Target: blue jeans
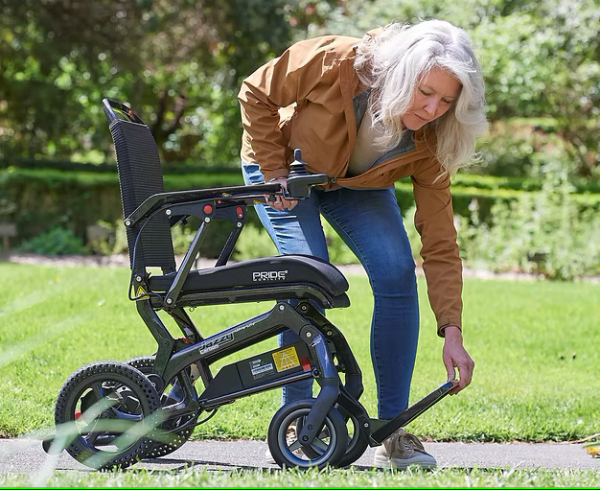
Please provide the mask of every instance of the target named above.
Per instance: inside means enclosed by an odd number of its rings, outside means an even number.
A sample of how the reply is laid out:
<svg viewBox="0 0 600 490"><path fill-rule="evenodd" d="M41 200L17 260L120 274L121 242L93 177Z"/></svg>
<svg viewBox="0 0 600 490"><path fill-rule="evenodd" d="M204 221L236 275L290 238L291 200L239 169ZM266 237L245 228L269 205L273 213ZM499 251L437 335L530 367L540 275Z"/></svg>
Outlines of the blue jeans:
<svg viewBox="0 0 600 490"><path fill-rule="evenodd" d="M291 210L278 210L263 204L254 205L259 217L281 254L299 253L311 254L328 260L327 244L320 220L321 213L358 258L367 272L374 297L374 305L370 337L371 353L378 393L378 416L382 419L391 419L408 406L408 398L416 354L419 325L419 314L414 260L393 188L369 190L355 190L343 188L327 192L313 187L309 198L302 200ZM282 403L286 404L298 399L312 396L312 380L307 380L284 386L282 390ZM263 180L258 164L242 162L242 170L246 184L259 182ZM279 335L279 344L283 345L297 340L296 333L289 331Z"/></svg>

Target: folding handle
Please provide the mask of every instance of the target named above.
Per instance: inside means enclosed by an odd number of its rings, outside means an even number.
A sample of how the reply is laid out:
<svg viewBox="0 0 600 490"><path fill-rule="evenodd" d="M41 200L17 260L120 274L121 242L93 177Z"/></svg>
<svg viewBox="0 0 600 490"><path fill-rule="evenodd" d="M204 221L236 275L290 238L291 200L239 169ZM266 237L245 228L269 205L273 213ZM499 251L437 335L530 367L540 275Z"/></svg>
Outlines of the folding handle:
<svg viewBox="0 0 600 490"><path fill-rule="evenodd" d="M447 395L455 385L450 381L446 381L422 398L407 408L385 424L372 432L371 436L373 440L380 443L401 427L406 425L442 399Z"/></svg>

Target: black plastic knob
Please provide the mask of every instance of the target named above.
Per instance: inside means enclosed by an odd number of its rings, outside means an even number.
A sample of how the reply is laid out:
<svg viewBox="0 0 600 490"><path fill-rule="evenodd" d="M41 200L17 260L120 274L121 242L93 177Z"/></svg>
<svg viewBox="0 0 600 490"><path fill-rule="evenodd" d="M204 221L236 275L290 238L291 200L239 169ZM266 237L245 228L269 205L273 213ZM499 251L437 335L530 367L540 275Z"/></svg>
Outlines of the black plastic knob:
<svg viewBox="0 0 600 490"><path fill-rule="evenodd" d="M304 165L306 163L302 160L301 151L297 147L294 151L294 161L290 165L290 171L288 177L303 175L309 174Z"/></svg>

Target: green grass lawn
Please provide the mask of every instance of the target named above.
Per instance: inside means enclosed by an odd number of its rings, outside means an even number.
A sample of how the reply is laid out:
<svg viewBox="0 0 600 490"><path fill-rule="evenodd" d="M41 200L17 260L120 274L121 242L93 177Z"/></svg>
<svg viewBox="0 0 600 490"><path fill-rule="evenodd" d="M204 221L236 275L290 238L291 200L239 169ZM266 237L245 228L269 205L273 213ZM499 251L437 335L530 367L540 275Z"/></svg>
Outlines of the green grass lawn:
<svg viewBox="0 0 600 490"><path fill-rule="evenodd" d="M197 467L178 471L162 471L130 470L123 472L58 472L46 478L20 475L0 475L0 487L59 487L158 488L180 488L184 487L203 488L231 487L238 488L371 488L375 487L392 488L468 488L504 487L513 488L536 487L554 488L559 487L571 488L575 487L598 488L600 480L595 470L500 469L442 469L431 471L412 469L401 471L360 470L355 468L315 470L308 471L269 469L260 470L236 469L229 471L213 471Z"/></svg>
<svg viewBox="0 0 600 490"><path fill-rule="evenodd" d="M488 280L465 280L464 321L465 343L476 364L472 385L458 396L448 397L406 427L419 436L437 440L509 441L514 440L576 440L599 431L598 409L600 345L600 284ZM67 376L83 364L100 359L122 360L155 351L154 341L127 296L129 269L30 265L2 263L0 271L3 294L0 298L0 437L38 436L52 429L54 398ZM262 487L349 486L428 487L503 486L536 487L543 486L598 486L598 474L593 471L510 469L486 470L443 469L432 472L382 472L351 469L300 473L295 471L245 470L218 473L195 469L175 472L150 472L142 470L111 473L57 473L42 482L43 486L213 486ZM279 406L279 389L238 400L222 408L213 419L195 430L194 438L264 438L271 417ZM361 399L372 416L376 416L376 396L368 345L371 305L369 284L363 276L350 276L351 308L329 311L329 318L345 333L364 371L365 393ZM421 336L412 390L413 402L445 380L445 370L441 361L442 339L436 338L434 321L426 297L423 278L419 278L422 316ZM203 334L213 333L270 308L270 303L201 307L190 314ZM0 486L25 486L35 483L35 476L0 475ZM274 347L274 339L247 349L244 356Z"/></svg>
<svg viewBox="0 0 600 490"><path fill-rule="evenodd" d="M435 439L504 441L513 440L573 440L597 432L599 428L598 409L600 346L600 284L491 280L465 280L464 342L476 363L473 384L458 396L449 397L410 424L408 428L420 436ZM70 373L87 362L103 359L121 360L155 351L155 342L127 297L129 269L30 265L5 263L0 265L0 280L4 286L0 306L0 437L12 437L51 428L54 399L61 385ZM376 416L376 396L368 345L371 304L369 285L365 277L353 275L350 279L351 308L330 311L329 317L345 333L365 374L365 393L361 399L372 416ZM279 390L274 390L238 400L221 409L217 416L195 431L194 437L264 437L270 418L279 405ZM422 328L412 391L413 402L445 380L445 371L441 359L442 339L437 338L432 314L427 302L423 281L420 277ZM203 334L215 332L269 308L270 303L200 307L190 314ZM248 349L248 355L275 346L274 339Z"/></svg>

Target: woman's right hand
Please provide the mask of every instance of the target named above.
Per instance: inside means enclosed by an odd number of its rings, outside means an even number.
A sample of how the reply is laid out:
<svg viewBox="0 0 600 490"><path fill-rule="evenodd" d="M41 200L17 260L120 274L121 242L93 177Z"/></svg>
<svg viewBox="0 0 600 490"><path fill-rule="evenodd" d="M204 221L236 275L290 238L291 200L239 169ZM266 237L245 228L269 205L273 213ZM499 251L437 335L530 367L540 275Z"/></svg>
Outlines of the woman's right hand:
<svg viewBox="0 0 600 490"><path fill-rule="evenodd" d="M266 199L267 204L276 209L288 209L290 210L294 208L299 201L296 199L286 199L283 195L279 194L274 194L275 199L273 200ZM277 177L270 180L269 183L273 183L274 182L278 183L287 191L287 177Z"/></svg>
<svg viewBox="0 0 600 490"><path fill-rule="evenodd" d="M472 377L474 366L474 362L464 347L460 328L455 325L451 325L444 328L444 336L443 359L448 375L448 381L452 381L454 385L449 394L456 394L470 384ZM456 380L456 371L458 371L459 378Z"/></svg>

